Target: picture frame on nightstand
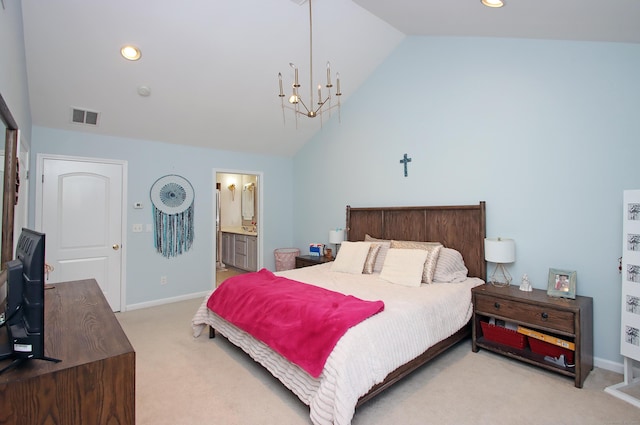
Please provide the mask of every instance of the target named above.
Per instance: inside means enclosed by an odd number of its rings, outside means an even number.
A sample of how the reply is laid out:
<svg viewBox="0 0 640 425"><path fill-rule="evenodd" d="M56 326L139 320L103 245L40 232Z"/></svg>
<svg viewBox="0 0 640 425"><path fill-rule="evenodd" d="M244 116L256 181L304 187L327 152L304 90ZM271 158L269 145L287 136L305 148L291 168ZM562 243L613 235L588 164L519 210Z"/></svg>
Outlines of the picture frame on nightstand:
<svg viewBox="0 0 640 425"><path fill-rule="evenodd" d="M548 285L547 293L549 296L576 299L576 295L577 275L576 271L560 270L561 269L549 268Z"/></svg>

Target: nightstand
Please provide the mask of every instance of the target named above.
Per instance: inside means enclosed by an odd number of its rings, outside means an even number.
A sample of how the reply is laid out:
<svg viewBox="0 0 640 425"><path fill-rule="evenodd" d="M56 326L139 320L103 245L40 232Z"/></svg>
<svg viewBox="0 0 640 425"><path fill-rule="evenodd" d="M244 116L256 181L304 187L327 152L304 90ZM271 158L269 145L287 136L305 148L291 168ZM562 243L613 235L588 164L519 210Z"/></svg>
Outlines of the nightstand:
<svg viewBox="0 0 640 425"><path fill-rule="evenodd" d="M518 286L500 287L485 284L472 289L473 308L472 337L472 349L474 353L482 348L574 378L576 388L582 388L585 379L593 367L593 301L592 297L576 296L576 300L548 296L545 290L535 289L531 292L520 291ZM543 355L532 351L529 347L518 348L484 337L481 322L488 322L491 318L508 322L575 344L574 365L566 366L548 362Z"/></svg>
<svg viewBox="0 0 640 425"><path fill-rule="evenodd" d="M295 259L295 267L298 268L306 267L325 263L332 262L335 258L328 258L324 256L316 256L307 255L303 256L297 256Z"/></svg>

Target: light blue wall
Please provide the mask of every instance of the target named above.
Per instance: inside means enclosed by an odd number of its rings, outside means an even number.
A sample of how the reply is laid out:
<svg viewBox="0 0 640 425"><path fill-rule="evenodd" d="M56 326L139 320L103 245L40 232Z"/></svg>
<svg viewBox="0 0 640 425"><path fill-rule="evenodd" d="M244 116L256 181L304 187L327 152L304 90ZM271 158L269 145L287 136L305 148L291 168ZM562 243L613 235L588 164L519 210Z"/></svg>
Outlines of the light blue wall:
<svg viewBox="0 0 640 425"><path fill-rule="evenodd" d="M595 297L595 355L601 359L619 363L620 281L616 262L621 253L622 190L640 187L637 159L640 155L640 78L640 45L521 40L408 37L343 107L341 125L332 119L293 160L241 154L37 128L31 129L20 2L6 2L6 8L0 15L0 91L22 129L22 139L34 139L32 152L124 159L129 163L129 203L148 198L149 187L157 177L172 172L186 176L196 188L196 242L191 253L170 261L154 254L148 234L128 234L127 302L131 305L207 289L211 279L213 201L211 185L213 169L264 171L264 265L273 269L272 249L284 246L304 247L311 242L327 242L327 229L345 224L345 206L459 204L487 201L487 235L513 237L517 245L517 261L509 268L516 281L527 272L536 288L546 288L548 267L577 270L579 294ZM127 223L138 223L149 210L136 211L128 207ZM407 179L403 177L399 161L405 152L412 158ZM158 286L159 275L168 275L170 285ZM345 75L342 90L349 90Z"/></svg>
<svg viewBox="0 0 640 425"><path fill-rule="evenodd" d="M275 270L273 250L279 247L291 246L293 236L292 223L292 162L290 158L229 152L210 149L194 148L156 142L103 136L38 127L33 127L33 134L31 170L36 170L36 157L39 153L124 160L128 162L128 198L126 208L127 217L126 302L128 306L185 296L211 289L213 280L215 212L214 206L215 170L245 170L265 175L261 184L263 189L264 213L261 217L260 230L263 239L264 267ZM190 251L175 258L167 259L156 253L153 244L153 233L132 233L131 226L135 223L152 223L149 193L151 187L157 179L168 174L179 174L191 182L195 192L195 241ZM30 180L30 205L35 206L35 178ZM33 207L30 211L29 222L33 226L35 213ZM134 209L133 204L138 201L144 204L144 209ZM167 276L168 285L160 285L160 276Z"/></svg>
<svg viewBox="0 0 640 425"><path fill-rule="evenodd" d="M0 12L0 93L7 104L13 117L17 122L21 132L21 139L28 145L31 138L31 118L28 87L27 82L26 63L23 32L21 2L17 1L5 2L5 6ZM0 129L5 127L0 120ZM4 141L4 135L0 140Z"/></svg>
<svg viewBox="0 0 640 425"><path fill-rule="evenodd" d="M622 190L640 187L640 77L640 45L526 40L408 37L342 108L342 123L332 122L297 154L294 165L295 242L300 247L312 242L327 242L329 228L345 225L345 206L473 204L487 201L487 235L515 238L517 260L509 269L518 285L523 273L528 273L534 287L546 289L549 268L577 270L577 293L594 297L595 355L605 361L619 363L620 305L621 279L616 266L621 255ZM412 158L407 179L399 162L405 152ZM348 81L345 77L342 90L348 91Z"/></svg>

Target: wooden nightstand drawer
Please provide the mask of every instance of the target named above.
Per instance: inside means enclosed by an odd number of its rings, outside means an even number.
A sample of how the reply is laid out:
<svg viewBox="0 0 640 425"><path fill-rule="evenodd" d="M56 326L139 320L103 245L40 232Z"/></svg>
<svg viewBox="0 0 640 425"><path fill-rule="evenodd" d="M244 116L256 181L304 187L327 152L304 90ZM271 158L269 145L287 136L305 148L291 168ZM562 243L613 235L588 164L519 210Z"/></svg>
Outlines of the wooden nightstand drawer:
<svg viewBox="0 0 640 425"><path fill-rule="evenodd" d="M295 268L301 268L321 264L333 261L333 258L329 258L322 256L312 256L306 255L304 256L297 256L295 259Z"/></svg>
<svg viewBox="0 0 640 425"><path fill-rule="evenodd" d="M575 317L573 312L560 310L547 306L530 305L525 303L478 294L476 297L476 311L498 316L506 319L510 319L527 323L533 325L552 329L573 334L575 331Z"/></svg>

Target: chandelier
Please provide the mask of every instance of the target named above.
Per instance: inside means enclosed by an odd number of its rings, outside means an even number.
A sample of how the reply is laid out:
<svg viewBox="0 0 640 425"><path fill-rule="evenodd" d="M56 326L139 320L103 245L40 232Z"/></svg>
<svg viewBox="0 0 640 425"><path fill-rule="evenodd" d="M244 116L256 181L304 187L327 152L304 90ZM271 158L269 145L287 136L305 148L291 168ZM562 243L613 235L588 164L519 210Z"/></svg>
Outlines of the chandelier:
<svg viewBox="0 0 640 425"><path fill-rule="evenodd" d="M340 96L342 95L340 87L340 74L336 73L335 97L337 97L337 103L332 106L332 96L331 91L333 87L331 76L330 62L327 62L326 75L326 90L324 96L321 83L317 85L317 103L314 103L313 64L312 9L311 0L308 0L309 6L309 41L310 39L309 60L309 99L308 104L304 102L299 92L301 86L299 82L298 69L295 64L289 62L289 66L294 70L294 80L292 86L292 93L289 97L287 105L284 100L286 96L283 89L283 84L282 73L278 73L279 87L279 93L283 114L283 122L285 117L285 109L293 110L296 118L296 125L298 114L312 118L327 112L337 107L340 111Z"/></svg>

